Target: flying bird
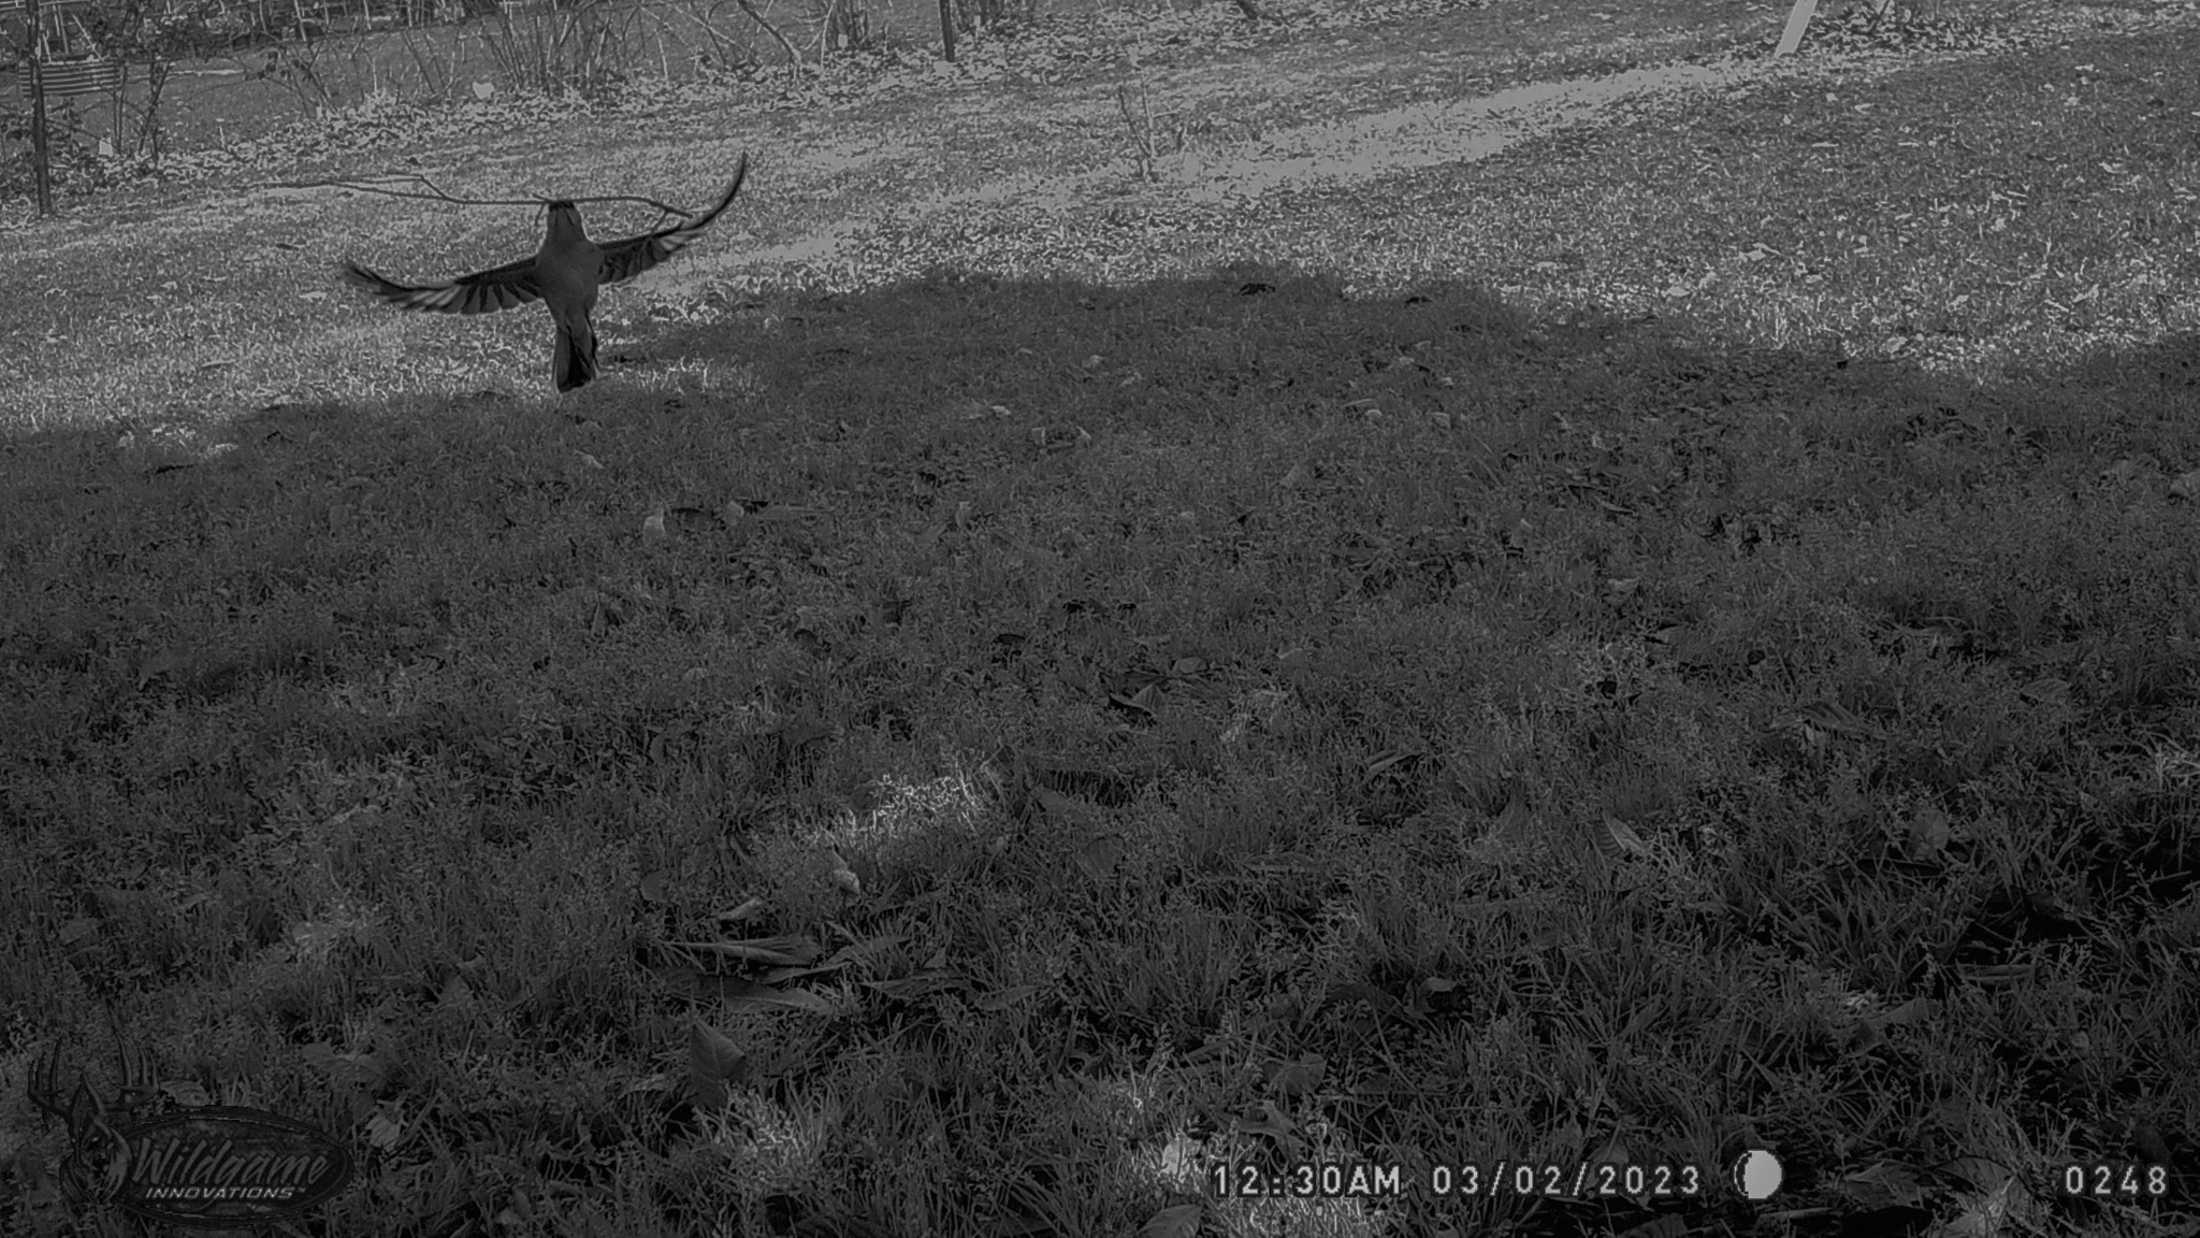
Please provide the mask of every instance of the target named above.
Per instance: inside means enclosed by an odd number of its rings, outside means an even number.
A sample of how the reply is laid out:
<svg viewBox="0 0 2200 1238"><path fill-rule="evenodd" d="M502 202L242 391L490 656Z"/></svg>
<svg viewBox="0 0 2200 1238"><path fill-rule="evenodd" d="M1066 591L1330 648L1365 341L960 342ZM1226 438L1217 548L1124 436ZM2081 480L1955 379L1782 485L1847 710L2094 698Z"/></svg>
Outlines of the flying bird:
<svg viewBox="0 0 2200 1238"><path fill-rule="evenodd" d="M539 300L545 304L556 330L551 372L558 392L572 391L598 376L597 347L591 318L601 284L620 282L658 265L688 245L732 203L745 178L747 158L744 153L724 194L710 210L673 227L599 244L588 239L576 204L565 200L549 202L546 235L536 255L437 284L415 286L394 282L346 257L341 266L346 280L402 308L438 313L477 314L511 308Z"/></svg>

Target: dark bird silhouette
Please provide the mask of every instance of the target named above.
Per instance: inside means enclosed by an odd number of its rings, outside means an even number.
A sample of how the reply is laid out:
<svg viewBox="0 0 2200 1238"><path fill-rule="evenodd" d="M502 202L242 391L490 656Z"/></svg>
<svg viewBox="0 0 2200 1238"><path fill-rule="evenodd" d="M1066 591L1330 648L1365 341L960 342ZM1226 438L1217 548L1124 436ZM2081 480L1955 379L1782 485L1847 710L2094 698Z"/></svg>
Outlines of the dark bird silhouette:
<svg viewBox="0 0 2200 1238"><path fill-rule="evenodd" d="M626 280L663 262L687 246L733 202L745 178L747 158L744 153L722 198L706 213L662 230L598 244L587 237L578 208L570 200L549 202L546 235L536 255L437 284L415 286L394 282L348 258L341 263L346 280L402 308L427 312L477 314L511 308L539 300L545 304L556 330L551 372L558 392L567 392L586 384L598 374L596 339L591 317L601 285Z"/></svg>

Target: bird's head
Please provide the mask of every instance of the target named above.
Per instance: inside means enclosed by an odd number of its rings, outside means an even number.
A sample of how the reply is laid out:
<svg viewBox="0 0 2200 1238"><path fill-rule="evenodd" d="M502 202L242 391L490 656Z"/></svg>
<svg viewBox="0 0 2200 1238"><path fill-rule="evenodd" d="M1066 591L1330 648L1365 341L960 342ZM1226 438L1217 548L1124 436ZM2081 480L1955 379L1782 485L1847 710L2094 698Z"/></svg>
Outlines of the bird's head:
<svg viewBox="0 0 2200 1238"><path fill-rule="evenodd" d="M567 199L548 202L547 240L554 243L586 239L581 217L576 205Z"/></svg>

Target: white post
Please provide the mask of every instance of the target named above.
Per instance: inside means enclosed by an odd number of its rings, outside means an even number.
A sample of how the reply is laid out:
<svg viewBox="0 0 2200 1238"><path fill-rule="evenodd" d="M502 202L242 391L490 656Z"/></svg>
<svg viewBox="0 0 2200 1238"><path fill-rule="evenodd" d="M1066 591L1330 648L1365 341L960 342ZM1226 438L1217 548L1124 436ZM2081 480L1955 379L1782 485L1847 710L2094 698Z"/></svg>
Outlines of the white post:
<svg viewBox="0 0 2200 1238"><path fill-rule="evenodd" d="M1782 37L1775 51L1775 56L1784 56L1794 53L1814 13L1817 0L1795 0Z"/></svg>

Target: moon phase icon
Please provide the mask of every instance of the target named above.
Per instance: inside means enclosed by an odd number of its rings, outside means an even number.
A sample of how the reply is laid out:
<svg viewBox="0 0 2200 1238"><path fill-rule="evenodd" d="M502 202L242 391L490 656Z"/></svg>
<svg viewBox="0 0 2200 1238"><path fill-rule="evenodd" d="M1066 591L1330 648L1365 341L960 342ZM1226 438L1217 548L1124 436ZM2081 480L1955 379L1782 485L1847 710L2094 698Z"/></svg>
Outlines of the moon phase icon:
<svg viewBox="0 0 2200 1238"><path fill-rule="evenodd" d="M1754 1202L1762 1202L1777 1192L1783 1180L1783 1170L1774 1153L1760 1149L1746 1152L1737 1158L1732 1167L1731 1174L1736 1189L1746 1198Z"/></svg>

